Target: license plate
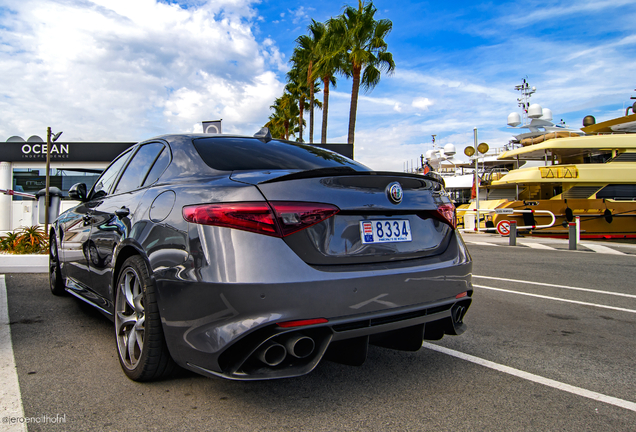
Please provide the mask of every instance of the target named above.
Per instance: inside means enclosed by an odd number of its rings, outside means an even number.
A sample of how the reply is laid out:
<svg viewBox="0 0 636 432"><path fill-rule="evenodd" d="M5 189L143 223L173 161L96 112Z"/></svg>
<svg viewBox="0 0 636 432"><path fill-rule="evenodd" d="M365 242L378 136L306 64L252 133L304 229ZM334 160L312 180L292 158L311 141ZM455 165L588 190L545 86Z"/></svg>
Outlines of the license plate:
<svg viewBox="0 0 636 432"><path fill-rule="evenodd" d="M398 242L403 242L412 241L410 226L409 220L398 220L392 219L390 220L383 220L361 221L360 224L360 228L362 243L375 243Z"/></svg>

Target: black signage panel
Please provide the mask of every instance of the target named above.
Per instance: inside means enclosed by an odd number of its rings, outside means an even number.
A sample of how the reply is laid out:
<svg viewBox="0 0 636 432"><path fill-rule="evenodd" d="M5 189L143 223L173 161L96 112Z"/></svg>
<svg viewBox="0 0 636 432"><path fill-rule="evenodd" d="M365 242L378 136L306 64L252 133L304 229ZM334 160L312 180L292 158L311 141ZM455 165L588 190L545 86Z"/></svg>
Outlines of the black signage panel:
<svg viewBox="0 0 636 432"><path fill-rule="evenodd" d="M110 162L121 153L136 143L123 143L97 142L65 143L56 142L51 144L51 162L61 161L76 162ZM31 142L6 142L0 144L0 162L8 162L31 161L46 162L47 143Z"/></svg>
<svg viewBox="0 0 636 432"><path fill-rule="evenodd" d="M46 187L46 176L14 176L14 190L30 193L35 193L40 190ZM50 176L50 186L55 187L62 189L62 176Z"/></svg>
<svg viewBox="0 0 636 432"><path fill-rule="evenodd" d="M51 161L86 162L110 162L127 149L137 143L129 142L54 142L51 147ZM46 156L47 144L36 142L0 142L0 162L12 162L27 161L46 162ZM350 158L353 156L353 144L312 144L315 146L331 150Z"/></svg>

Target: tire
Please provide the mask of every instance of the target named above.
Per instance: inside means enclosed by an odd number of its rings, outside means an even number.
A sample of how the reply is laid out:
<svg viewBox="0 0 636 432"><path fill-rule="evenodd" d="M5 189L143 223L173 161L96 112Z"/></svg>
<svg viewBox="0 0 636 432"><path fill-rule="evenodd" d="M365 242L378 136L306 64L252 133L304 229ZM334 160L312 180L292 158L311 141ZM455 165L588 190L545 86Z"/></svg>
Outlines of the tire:
<svg viewBox="0 0 636 432"><path fill-rule="evenodd" d="M50 289L52 293L57 296L62 296L66 294L65 285L62 279L59 257L59 252L56 241L55 233L52 231L50 236L49 255L49 275Z"/></svg>
<svg viewBox="0 0 636 432"><path fill-rule="evenodd" d="M115 324L117 351L121 366L124 372L132 381L149 381L163 378L168 376L174 368L174 363L168 351L163 332L160 316L156 302L155 288L144 260L139 256L132 256L125 261L120 272L116 288L115 305Z"/></svg>

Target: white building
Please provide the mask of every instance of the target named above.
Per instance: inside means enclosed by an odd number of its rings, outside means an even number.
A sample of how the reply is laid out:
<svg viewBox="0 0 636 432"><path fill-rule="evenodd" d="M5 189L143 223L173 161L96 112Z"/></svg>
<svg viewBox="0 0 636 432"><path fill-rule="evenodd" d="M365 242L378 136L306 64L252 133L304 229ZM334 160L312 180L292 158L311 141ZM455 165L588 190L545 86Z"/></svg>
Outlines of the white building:
<svg viewBox="0 0 636 432"><path fill-rule="evenodd" d="M85 183L89 189L101 173L116 156L136 143L80 142L56 142L51 145L50 174L50 185L59 188L67 197L69 188L76 183ZM0 142L0 190L4 190L34 194L45 188L47 144L39 137L33 136L26 141L19 137L11 137L5 143ZM0 193L0 231L10 231L22 226L32 226L37 224L37 201L24 197ZM71 207L77 202L63 200L61 211Z"/></svg>

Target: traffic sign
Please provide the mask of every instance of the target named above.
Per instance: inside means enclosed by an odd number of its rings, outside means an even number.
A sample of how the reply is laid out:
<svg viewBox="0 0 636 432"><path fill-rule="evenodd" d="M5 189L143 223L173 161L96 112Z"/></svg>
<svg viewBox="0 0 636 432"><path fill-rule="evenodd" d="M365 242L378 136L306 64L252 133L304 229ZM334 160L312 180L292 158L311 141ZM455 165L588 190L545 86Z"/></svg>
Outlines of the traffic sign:
<svg viewBox="0 0 636 432"><path fill-rule="evenodd" d="M495 213L498 214L513 214L515 211L515 209L511 208L497 208L499 209L495 209Z"/></svg>
<svg viewBox="0 0 636 432"><path fill-rule="evenodd" d="M506 220L502 220L500 221L499 221L496 227L498 233L503 236L506 236L510 234L510 221Z"/></svg>

